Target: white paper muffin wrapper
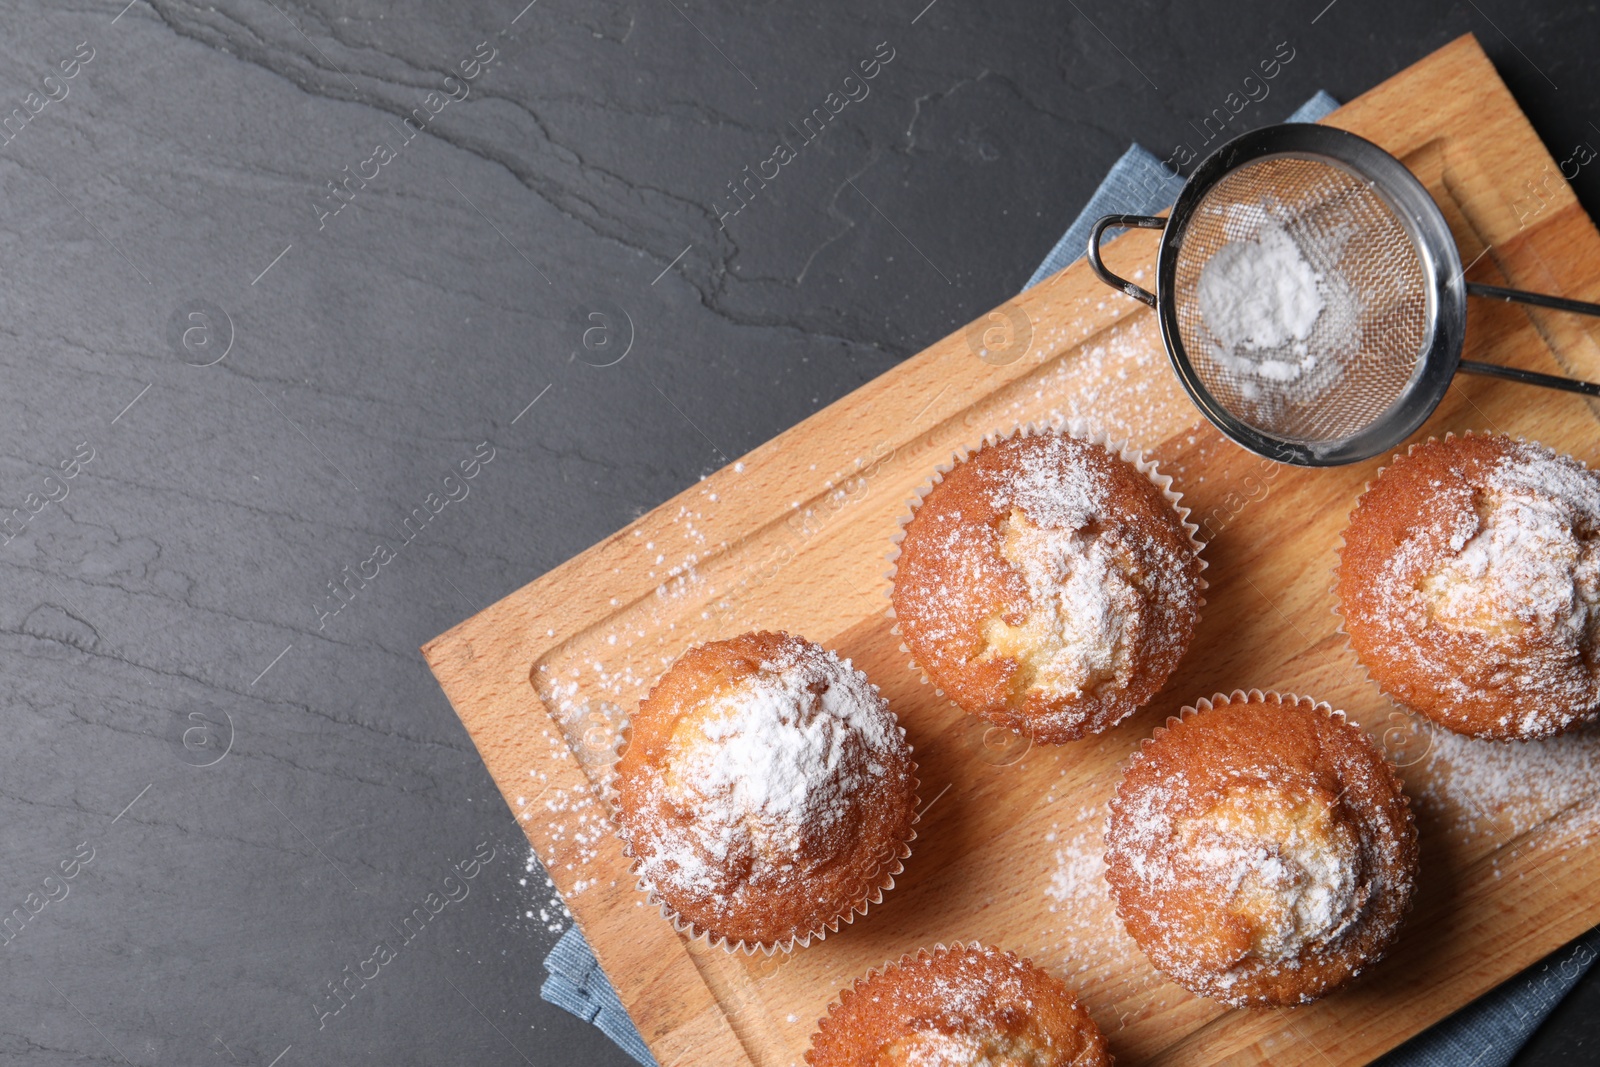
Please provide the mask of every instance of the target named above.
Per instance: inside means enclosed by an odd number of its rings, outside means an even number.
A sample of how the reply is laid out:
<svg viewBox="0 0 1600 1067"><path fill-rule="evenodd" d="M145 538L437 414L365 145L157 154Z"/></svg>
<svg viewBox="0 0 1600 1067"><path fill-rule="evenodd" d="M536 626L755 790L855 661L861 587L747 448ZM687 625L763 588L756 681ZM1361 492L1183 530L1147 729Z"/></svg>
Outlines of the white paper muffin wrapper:
<svg viewBox="0 0 1600 1067"><path fill-rule="evenodd" d="M1366 481L1352 506L1340 535L1340 544L1336 551L1338 561L1330 572L1330 611L1338 621L1336 631L1358 664L1368 683L1379 691L1393 708L1423 723L1430 730L1442 730L1469 740L1503 744L1522 743L1549 739L1552 735L1540 735L1529 737L1486 737L1458 732L1447 724L1403 702L1373 676L1368 665L1356 651L1346 628L1342 602L1338 590L1339 577L1347 544L1345 540L1351 517L1373 486L1396 461L1410 457L1421 445L1446 442L1458 437L1507 437L1518 443L1548 449L1538 441L1522 436L1489 431L1478 432L1468 429L1460 433L1448 432L1442 437L1431 435L1424 440L1411 443L1403 453L1396 453ZM1429 747L1417 757L1397 766L1414 766L1431 750L1431 741ZM1577 457L1567 456L1587 469L1589 465ZM1570 729L1580 728L1581 722L1573 725Z"/></svg>
<svg viewBox="0 0 1600 1067"><path fill-rule="evenodd" d="M889 960L867 971L841 990L830 1002L823 1017L818 1022L808 1045L806 1063L812 1063L810 1049L814 1047L822 1026L841 1010L847 1000L863 995L862 990L893 969L909 967L925 959L931 959L963 951L989 954L1004 959L1022 961L1038 969L1038 964L1014 952L973 940L969 942L958 941L948 945L940 941L930 948L924 947L902 954L897 960ZM1070 989L1072 999L1077 1006L1087 1010L1078 991Z"/></svg>
<svg viewBox="0 0 1600 1067"><path fill-rule="evenodd" d="M636 882L636 887L673 927L679 933L688 939L744 955L787 953L823 939L867 913L870 907L882 903L884 894L893 889L918 836L916 827L921 818L919 767L914 759L908 759L914 812L906 837L885 852L873 887L847 910L809 931L773 942L730 939L685 918L662 897L644 873L642 862L634 853L628 837L621 832L616 764L607 769L601 793ZM903 741L908 735L896 716L896 727ZM840 661L847 669L855 669L850 660L840 657ZM908 758L915 750L906 742ZM882 696L878 687L869 681L874 692Z"/></svg>
<svg viewBox="0 0 1600 1067"><path fill-rule="evenodd" d="M1326 702L1289 692L1253 688L1249 690L1236 689L1229 693L1218 692L1210 698L1201 698L1186 706L1142 740L1125 762L1119 778L1119 785L1108 807L1114 810L1119 797L1121 781L1131 769L1143 761L1148 748L1175 726L1195 716L1229 705L1259 703L1303 708L1321 714L1330 720L1354 728L1388 768L1400 786L1400 796L1405 815L1405 827L1413 841L1418 841L1415 807L1397 767L1387 755L1355 721ZM1381 960L1388 953L1387 947L1350 974L1350 981ZM1113 892L1111 897L1118 920L1126 927L1128 919L1120 900ZM1401 918L1415 909L1417 894L1414 886ZM1109 866L1111 859L1108 846L1104 862Z"/></svg>
<svg viewBox="0 0 1600 1067"><path fill-rule="evenodd" d="M885 597L891 599L885 614L891 621L891 634L898 638L904 638L892 602L893 587L906 529L923 501L948 472L977 452L1015 437L1057 432L1101 447L1145 475L1162 493L1177 514L1200 566L1198 589L1201 594L1210 586L1202 574L1209 564L1203 555L1204 543L1198 539L1199 526L1188 520L1192 510L1182 503L1182 494L1172 488L1173 477L1160 473L1157 462L1147 458L1127 440L1111 438L1082 419L1072 419L1059 426L1030 421L1014 424L1010 429L987 434L976 448L959 448L948 460L937 465L929 477L906 502L907 510L898 521L898 529L892 537L887 559ZM944 698L946 692L933 681L902 639L898 647L910 670L918 675L924 685L932 686L937 696ZM1206 600L1202 595L1196 598L1196 627ZM952 699L950 705L970 715Z"/></svg>

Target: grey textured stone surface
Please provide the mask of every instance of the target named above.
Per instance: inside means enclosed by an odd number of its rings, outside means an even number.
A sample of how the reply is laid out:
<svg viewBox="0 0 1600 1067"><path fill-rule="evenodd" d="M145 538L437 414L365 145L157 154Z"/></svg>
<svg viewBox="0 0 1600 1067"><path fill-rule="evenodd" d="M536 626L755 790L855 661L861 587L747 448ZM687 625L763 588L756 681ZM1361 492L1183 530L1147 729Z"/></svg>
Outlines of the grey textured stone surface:
<svg viewBox="0 0 1600 1067"><path fill-rule="evenodd" d="M1015 292L1128 141L1165 149L1285 41L1295 56L1238 127L1270 121L1321 87L1347 99L1466 30L1477 32L1559 160L1578 140L1598 141L1595 7L1554 3L1044 4L737 5L705 0L432 2L26 0L0 8L0 117L17 108L0 149L0 510L0 641L10 736L0 751L0 909L27 916L1 947L0 1061L23 1063L625 1063L588 1027L538 1002L539 961L561 920L513 820L416 650L418 645ZM1597 1033L1592 1012L1564 1013L1525 1062L1570 1063ZM736 215L728 191L787 138L795 153ZM835 91L850 97L809 143L790 131ZM327 984L375 968L345 1006ZM869 82L845 82L881 49L893 54ZM1600 190L1592 165L1574 183L1593 212Z"/></svg>

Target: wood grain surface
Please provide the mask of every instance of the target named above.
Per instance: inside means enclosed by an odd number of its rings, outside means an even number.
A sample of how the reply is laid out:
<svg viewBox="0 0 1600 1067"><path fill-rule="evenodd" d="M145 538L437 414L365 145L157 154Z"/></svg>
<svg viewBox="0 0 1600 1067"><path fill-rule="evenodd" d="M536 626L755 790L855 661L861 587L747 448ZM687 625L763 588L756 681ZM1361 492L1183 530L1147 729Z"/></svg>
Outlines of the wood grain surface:
<svg viewBox="0 0 1600 1067"><path fill-rule="evenodd" d="M1026 954L1078 987L1123 1064L1361 1064L1397 1045L1600 920L1600 901L1589 888L1600 867L1592 778L1569 774L1560 789L1514 790L1522 775L1554 775L1596 757L1590 735L1492 753L1499 769L1390 704L1366 678L1338 632L1329 585L1341 531L1353 502L1382 460L1324 471L1280 467L1243 452L1210 429L1183 395L1165 358L1153 312L1103 286L1080 262L883 375L427 645L424 654L660 1063L777 1066L800 1063L815 1022L840 988L871 967L937 941L980 939ZM1154 727L1198 697L1249 686L1305 693L1347 710L1398 762L1418 810L1423 846L1422 897L1394 953L1351 988L1295 1011L1230 1011L1193 997L1155 972L1115 921L1097 867L1104 808L1124 760ZM1019 422L1079 418L1136 446L1174 477L1206 542L1208 602L1193 646L1164 694L1105 736L1058 748L1031 747L953 709L911 673L886 620L886 554L909 497L954 451ZM691 643L756 628L786 628L841 651L878 683L909 731L923 779L921 834L897 888L855 924L791 956L743 957L685 942L643 901L597 798L628 712L666 665ZM1587 299L1600 299L1600 237L1475 40L1464 36L1326 119L1401 156L1444 207L1472 278ZM1472 428L1523 434L1592 463L1598 459L1595 409L1577 397L1462 376L1418 436ZM1600 353L1592 325L1575 317L1473 301L1467 357L1600 378ZM1152 278L1157 234L1141 230L1115 240L1106 255L1119 274Z"/></svg>

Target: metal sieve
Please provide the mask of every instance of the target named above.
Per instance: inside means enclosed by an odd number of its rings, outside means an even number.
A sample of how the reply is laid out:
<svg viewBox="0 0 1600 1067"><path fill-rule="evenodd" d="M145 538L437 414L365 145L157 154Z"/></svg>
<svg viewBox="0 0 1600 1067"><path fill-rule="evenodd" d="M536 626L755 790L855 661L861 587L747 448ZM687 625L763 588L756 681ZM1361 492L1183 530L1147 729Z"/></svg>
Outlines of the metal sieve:
<svg viewBox="0 0 1600 1067"><path fill-rule="evenodd" d="M1600 305L1467 282L1452 233L1426 188L1395 157L1354 134L1328 126L1293 124L1260 128L1227 142L1196 168L1168 216L1109 215L1096 220L1088 242L1088 262L1103 281L1156 309L1166 350L1183 385L1200 410L1228 437L1262 456L1304 466L1330 466L1365 459L1394 448L1422 424L1438 405L1457 370L1600 396L1599 384L1461 359L1469 294L1600 316ZM1104 230L1131 227L1163 229L1154 294L1108 270L1100 257ZM1242 291L1240 279L1264 283Z"/></svg>

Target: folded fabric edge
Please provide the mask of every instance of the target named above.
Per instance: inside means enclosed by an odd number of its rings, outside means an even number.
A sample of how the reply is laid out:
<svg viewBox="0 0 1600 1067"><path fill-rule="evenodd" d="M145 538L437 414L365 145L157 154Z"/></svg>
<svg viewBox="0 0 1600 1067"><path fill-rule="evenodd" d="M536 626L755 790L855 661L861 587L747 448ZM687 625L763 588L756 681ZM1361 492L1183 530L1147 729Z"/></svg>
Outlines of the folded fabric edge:
<svg viewBox="0 0 1600 1067"><path fill-rule="evenodd" d="M1156 214L1175 202L1186 180L1143 146L1134 143L1116 162L1070 226L1023 287L1024 292L1085 255L1089 233L1096 219L1107 214ZM1338 101L1325 91L1320 90L1287 118L1285 122L1316 122L1340 106Z"/></svg>
<svg viewBox="0 0 1600 1067"><path fill-rule="evenodd" d="M1479 1067L1507 1067L1533 1034L1591 968L1600 952L1600 926L1586 933L1410 1040L1375 1062L1374 1067L1458 1067L1464 1063Z"/></svg>
<svg viewBox="0 0 1600 1067"><path fill-rule="evenodd" d="M543 966L549 975L540 988L540 998L596 1026L606 1036L643 1067L656 1067L656 1062L578 927L574 925L566 930L547 954Z"/></svg>

